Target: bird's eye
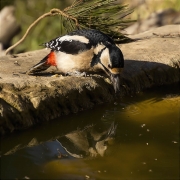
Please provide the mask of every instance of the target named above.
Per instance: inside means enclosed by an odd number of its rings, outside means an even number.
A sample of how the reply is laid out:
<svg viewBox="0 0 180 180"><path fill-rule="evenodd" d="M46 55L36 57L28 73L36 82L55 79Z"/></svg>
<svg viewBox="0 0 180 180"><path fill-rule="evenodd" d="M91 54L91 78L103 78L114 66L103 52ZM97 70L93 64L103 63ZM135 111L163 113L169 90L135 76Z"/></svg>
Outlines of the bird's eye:
<svg viewBox="0 0 180 180"><path fill-rule="evenodd" d="M110 64L107 65L109 66L107 67L112 68Z"/></svg>

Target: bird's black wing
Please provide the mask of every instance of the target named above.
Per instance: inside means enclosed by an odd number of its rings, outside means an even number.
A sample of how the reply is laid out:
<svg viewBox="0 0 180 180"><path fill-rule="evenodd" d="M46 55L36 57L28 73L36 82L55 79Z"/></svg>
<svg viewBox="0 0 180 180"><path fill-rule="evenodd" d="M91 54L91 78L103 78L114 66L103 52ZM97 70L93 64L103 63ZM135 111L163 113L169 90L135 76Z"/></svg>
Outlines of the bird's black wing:
<svg viewBox="0 0 180 180"><path fill-rule="evenodd" d="M59 39L61 38L58 38L54 39L49 42L42 44L46 47L49 48L54 51L58 51L65 52L67 54L73 54L71 55L78 54L80 52L87 50L88 50L93 46L89 43L84 43L78 40L66 40L60 41Z"/></svg>
<svg viewBox="0 0 180 180"><path fill-rule="evenodd" d="M91 44L89 42L88 44L80 42L81 41L72 40L71 42L69 41L64 41L62 42L60 47L61 47L59 50L57 49L54 50L64 52L67 54L73 54L71 55L77 54L86 50L89 50L91 48Z"/></svg>
<svg viewBox="0 0 180 180"><path fill-rule="evenodd" d="M109 36L98 30L92 29L84 29L80 30L74 31L68 34L71 35L78 35L86 37L88 40L89 38L89 40L93 46L95 46L100 43L104 44L108 43L107 42L111 44L115 44L115 43L112 38L109 37Z"/></svg>

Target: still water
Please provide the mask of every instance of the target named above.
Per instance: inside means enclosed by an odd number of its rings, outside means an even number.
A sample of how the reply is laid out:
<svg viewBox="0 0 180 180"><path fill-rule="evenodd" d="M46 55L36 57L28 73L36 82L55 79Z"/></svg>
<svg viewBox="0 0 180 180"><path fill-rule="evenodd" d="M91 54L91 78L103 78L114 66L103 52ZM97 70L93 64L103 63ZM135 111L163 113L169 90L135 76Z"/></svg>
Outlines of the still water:
<svg viewBox="0 0 180 180"><path fill-rule="evenodd" d="M180 101L179 90L176 85L171 87L162 87L154 89L132 96L123 98L115 103L101 105L91 110L75 114L60 118L51 122L44 123L25 131L15 133L1 139L1 179L95 179L108 179L115 180L119 179L126 180L136 179L147 180L152 179L167 180L172 180L179 179L179 129L180 107ZM113 137L106 143L107 135L110 131L113 132ZM98 147L98 142L102 151L92 150Z"/></svg>

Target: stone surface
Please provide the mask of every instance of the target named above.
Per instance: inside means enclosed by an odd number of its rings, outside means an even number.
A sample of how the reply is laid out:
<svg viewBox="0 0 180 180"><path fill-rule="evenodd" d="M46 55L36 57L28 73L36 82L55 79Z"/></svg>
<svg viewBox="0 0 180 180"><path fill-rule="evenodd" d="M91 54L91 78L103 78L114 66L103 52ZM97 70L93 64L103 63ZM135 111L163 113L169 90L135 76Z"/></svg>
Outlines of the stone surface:
<svg viewBox="0 0 180 180"><path fill-rule="evenodd" d="M0 133L3 134L17 130L30 127L39 122L51 120L65 114L73 113L94 107L96 105L101 103L113 101L115 98L114 91L109 79L105 76L99 75L94 75L86 77L81 77L63 76L56 73L53 67L38 76L31 76L24 74L28 69L41 60L50 51L44 50L41 50L14 55L9 55L0 57ZM178 35L179 34L168 37L164 36L153 36L152 31L150 31L151 37L150 35L146 38L140 34L138 38L137 34L134 38L140 40L125 44L119 45L125 57L125 65L124 70L121 76L121 92L116 97L128 95L132 93L135 93L144 89L165 84L170 84L179 82L180 76L179 72L180 64L180 39Z"/></svg>
<svg viewBox="0 0 180 180"><path fill-rule="evenodd" d="M139 34L131 35L129 35L129 37L137 40L139 39L154 38L158 37L165 38L165 37L168 38L174 38L172 37L179 38L180 36L180 25L168 25L160 27L154 29L143 32Z"/></svg>

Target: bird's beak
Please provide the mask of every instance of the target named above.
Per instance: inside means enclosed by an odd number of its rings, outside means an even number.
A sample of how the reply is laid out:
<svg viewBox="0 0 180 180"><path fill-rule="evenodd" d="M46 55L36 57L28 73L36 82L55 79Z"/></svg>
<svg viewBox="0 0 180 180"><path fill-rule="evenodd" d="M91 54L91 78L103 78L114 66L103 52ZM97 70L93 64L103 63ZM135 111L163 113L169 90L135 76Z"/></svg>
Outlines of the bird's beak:
<svg viewBox="0 0 180 180"><path fill-rule="evenodd" d="M116 134L116 130L118 125L116 122L113 122L110 127L108 131L107 135L105 139L105 144L108 143L109 144L113 144L113 140L114 140Z"/></svg>
<svg viewBox="0 0 180 180"><path fill-rule="evenodd" d="M116 131L118 124L115 122L113 122L110 127L107 134L109 138L110 137L114 137L116 133Z"/></svg>
<svg viewBox="0 0 180 180"><path fill-rule="evenodd" d="M111 81L113 84L115 92L116 93L120 91L120 75L118 74L112 74L110 75Z"/></svg>

